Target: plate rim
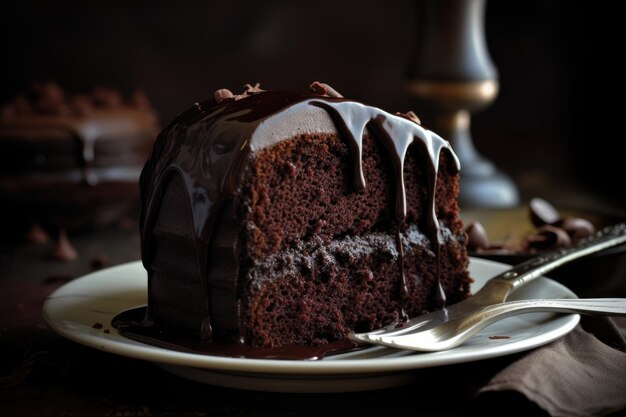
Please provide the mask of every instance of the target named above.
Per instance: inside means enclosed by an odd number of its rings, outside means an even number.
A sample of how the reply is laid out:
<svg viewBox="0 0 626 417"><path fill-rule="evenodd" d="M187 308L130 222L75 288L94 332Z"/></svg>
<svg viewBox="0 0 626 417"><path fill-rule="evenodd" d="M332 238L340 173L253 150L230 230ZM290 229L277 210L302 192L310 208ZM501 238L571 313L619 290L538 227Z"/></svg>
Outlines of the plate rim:
<svg viewBox="0 0 626 417"><path fill-rule="evenodd" d="M94 329L78 330L54 317L54 303L66 292L78 283L84 284L88 280L98 280L110 274L127 269L139 269L145 273L141 261L137 260L95 271L77 278L58 288L45 299L41 313L45 321L56 333L74 342L93 348L122 356L159 363L210 370L261 374L318 375L329 374L364 375L403 371L469 362L509 355L541 346L551 342L567 334L577 326L580 320L580 315L576 314L563 315L553 318L564 322L554 329L541 334L541 341L503 345L473 353L468 359L467 353L455 349L439 352L412 353L397 357L353 359L332 359L316 361L236 358L176 351L145 344L125 338L112 328L109 335ZM510 265L480 258L470 257L470 263L486 264L500 268L509 268ZM562 284L547 277L542 277L538 280L547 280L577 297L572 291ZM112 315L118 314L121 310Z"/></svg>

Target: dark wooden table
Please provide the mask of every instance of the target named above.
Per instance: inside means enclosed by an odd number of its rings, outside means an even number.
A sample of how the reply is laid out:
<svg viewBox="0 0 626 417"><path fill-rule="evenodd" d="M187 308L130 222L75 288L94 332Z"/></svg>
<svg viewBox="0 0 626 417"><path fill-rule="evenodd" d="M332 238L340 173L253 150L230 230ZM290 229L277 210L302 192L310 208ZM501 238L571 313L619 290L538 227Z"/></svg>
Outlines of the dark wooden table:
<svg viewBox="0 0 626 417"><path fill-rule="evenodd" d="M288 394L247 391L224 388L192 382L169 374L151 363L110 354L82 346L64 339L49 329L41 317L41 306L45 297L57 287L96 268L107 267L139 258L139 239L134 227L126 230L112 228L70 236L80 255L79 260L71 263L54 262L45 257L49 247L16 242L3 244L0 268L0 416L216 416L227 415L284 416L305 416L388 415L401 411L410 415L439 416L494 415L545 415L542 411L517 393L506 393L475 395L477 389L487 382L495 373L525 353L464 364L415 370L416 382L400 387L376 391L336 394Z"/></svg>

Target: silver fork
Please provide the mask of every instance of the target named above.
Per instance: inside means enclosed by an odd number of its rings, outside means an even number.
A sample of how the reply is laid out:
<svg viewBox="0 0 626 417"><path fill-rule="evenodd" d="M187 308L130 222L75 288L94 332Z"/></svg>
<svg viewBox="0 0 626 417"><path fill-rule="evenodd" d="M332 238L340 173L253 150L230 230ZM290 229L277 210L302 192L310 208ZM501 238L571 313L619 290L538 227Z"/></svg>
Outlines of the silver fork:
<svg viewBox="0 0 626 417"><path fill-rule="evenodd" d="M370 339L370 343L379 344L395 348L419 351L439 351L453 348L460 345L486 327L502 319L515 315L533 312L546 311L568 313L578 313L594 315L626 316L626 299L620 298L607 298L603 299L539 299L514 301L496 304L480 308L465 316L455 320L451 320L428 330L388 336L375 336Z"/></svg>
<svg viewBox="0 0 626 417"><path fill-rule="evenodd" d="M402 324L393 324L371 332L351 334L347 337L358 342L375 343L382 337L425 331L449 321L461 319L476 310L488 306L505 302L510 293L525 284L568 262L626 242L626 223L621 223L606 228L571 247L559 249L526 261L496 276L487 282L478 292L467 299L453 305L434 312L413 318Z"/></svg>

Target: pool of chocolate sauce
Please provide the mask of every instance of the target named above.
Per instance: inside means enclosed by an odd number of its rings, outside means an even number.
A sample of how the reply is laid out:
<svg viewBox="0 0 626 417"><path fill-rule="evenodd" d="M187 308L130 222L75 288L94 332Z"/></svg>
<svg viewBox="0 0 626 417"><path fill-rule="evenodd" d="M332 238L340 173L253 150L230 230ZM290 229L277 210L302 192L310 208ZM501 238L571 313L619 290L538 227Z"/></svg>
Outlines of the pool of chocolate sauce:
<svg viewBox="0 0 626 417"><path fill-rule="evenodd" d="M254 347L238 342L203 342L187 340L179 337L168 335L146 320L147 305L127 310L115 316L112 321L112 325L123 337L143 343L170 350L199 354L239 358L289 360L319 360L332 355L360 349L366 347L347 340L340 340L317 346L311 346L293 345L271 348Z"/></svg>

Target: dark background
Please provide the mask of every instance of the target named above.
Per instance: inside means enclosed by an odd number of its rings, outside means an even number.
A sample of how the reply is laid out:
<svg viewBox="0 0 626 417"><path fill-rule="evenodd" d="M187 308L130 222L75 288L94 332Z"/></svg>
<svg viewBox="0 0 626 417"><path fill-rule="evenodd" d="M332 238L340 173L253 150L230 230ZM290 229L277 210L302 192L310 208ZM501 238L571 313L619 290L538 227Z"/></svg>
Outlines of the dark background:
<svg viewBox="0 0 626 417"><path fill-rule="evenodd" d="M165 124L194 102L211 96L218 87L240 91L242 84L260 82L267 89L305 89L314 79L328 82L343 94L397 112L413 108L404 90L406 68L414 45L415 13L412 0L383 1L331 0L308 2L229 0L161 3L154 1L65 2L23 0L0 3L0 103L27 89L32 80L56 80L70 92L85 92L96 86L115 87L128 96L134 88L144 88ZM65 341L45 326L40 315L43 299L57 286L100 267L115 265L140 258L137 225L127 229L69 236L81 255L77 262L57 263L47 259L50 246L3 244L6 230L0 226L0 376L17 373L16 385L0 385L0 406L7 415L242 415L385 414L391 405L406 404L407 399L425 415L540 415L540 411L515 393L495 399L474 394L493 374L521 355L419 371L419 382L398 389L353 394L320 396L253 393L205 386L178 379L145 362L122 358ZM472 118L475 143L478 149L516 179L526 200L542 189L543 197L560 204L584 209L626 211L622 152L617 149L622 140L624 72L618 61L623 53L623 19L614 2L533 1L488 0L486 14L486 35L491 57L500 74L500 94L491 107ZM615 282L623 292L623 265L621 251L611 258L600 258L594 274L580 269L580 284L598 289Z"/></svg>
<svg viewBox="0 0 626 417"><path fill-rule="evenodd" d="M327 0L311 3L278 1L246 2L240 0L162 4L158 2L41 2L29 0L0 6L0 26L4 73L0 87L0 100L4 101L27 88L31 80L56 80L70 92L82 92L98 85L117 88L127 95L136 87L144 89L158 111L163 125L194 102L209 97L218 87L240 92L242 84L259 82L266 89L305 89L314 79L328 82L344 95L393 111L403 111L413 108L404 90L406 68L414 42L415 12L412 0L383 1ZM617 60L624 50L618 12L605 3L530 0L525 2L489 1L486 13L486 35L491 57L500 74L500 93L493 105L473 118L473 130L476 147L516 179L525 199L547 181L557 190L572 190L567 196L576 196L579 189L598 197L590 202L622 208L626 207L622 168L624 157L615 148L623 139L621 109L608 103L608 98L621 101L623 76ZM580 203L569 197L566 203L574 207Z"/></svg>

